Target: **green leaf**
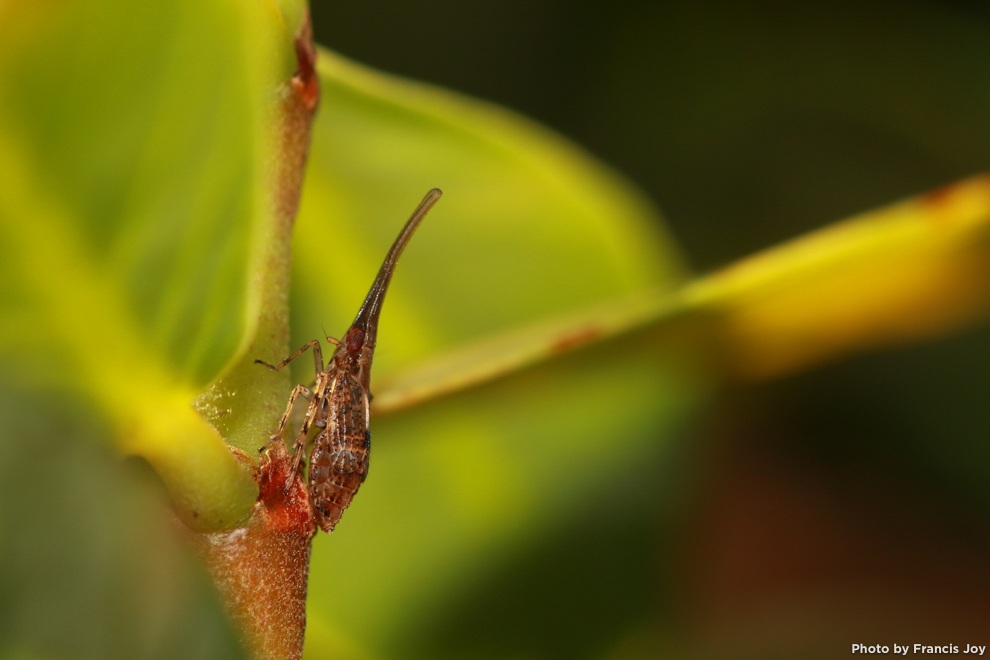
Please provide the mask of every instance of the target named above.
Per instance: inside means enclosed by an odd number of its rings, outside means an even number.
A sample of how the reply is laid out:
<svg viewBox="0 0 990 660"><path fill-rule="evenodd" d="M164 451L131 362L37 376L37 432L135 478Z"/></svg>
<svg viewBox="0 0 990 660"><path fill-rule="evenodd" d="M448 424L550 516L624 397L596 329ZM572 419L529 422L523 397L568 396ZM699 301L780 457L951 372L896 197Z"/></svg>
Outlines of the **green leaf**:
<svg viewBox="0 0 990 660"><path fill-rule="evenodd" d="M872 347L904 344L940 336L985 317L990 305L990 176L982 175L836 223L783 245L761 252L684 288L684 308L709 316L724 360L723 369L729 375L750 379L774 378Z"/></svg>
<svg viewBox="0 0 990 660"><path fill-rule="evenodd" d="M294 243L293 320L296 345L320 334L320 326L339 334L348 325L397 230L424 192L435 185L445 193L404 254L383 311L372 387L405 365L479 335L650 288L672 288L682 279L682 269L649 204L627 183L564 140L503 109L371 72L322 50L319 67L325 100L315 126L310 166ZM692 361L691 338L672 333L665 337L633 336L621 350L579 352L541 368L400 415L374 417L372 470L367 483L332 537L317 536L311 572L307 657L327 657L342 645L377 654L402 647L418 629L456 601L462 577L485 571L558 530L571 511L591 505L617 487L631 468L656 456L693 406L704 385ZM299 381L309 379L308 362L299 368Z"/></svg>
<svg viewBox="0 0 990 660"><path fill-rule="evenodd" d="M190 407L198 390L221 371L252 339L259 318L260 287L250 274L262 257L272 229L264 158L273 141L270 126L278 85L294 62L293 44L275 5L184 2L121 7L117 2L77 2L18 6L4 10L0 50L0 230L5 257L0 263L2 286L0 351L9 365L39 383L54 384L89 398L112 422L117 446L147 458L165 481L186 520L205 528L229 526L246 516L256 491L252 478L219 437Z"/></svg>
<svg viewBox="0 0 990 660"><path fill-rule="evenodd" d="M313 337L323 324L330 332L341 332L350 321L400 224L427 190L438 186L446 192L404 257L383 317L376 376L473 337L513 327L519 322L549 316L652 286L671 287L683 278L684 270L650 203L635 188L574 145L505 110L450 93L374 73L322 50L319 62L324 99L315 128L308 178L294 240L294 342ZM415 290L421 293L409 303L406 298Z"/></svg>
<svg viewBox="0 0 990 660"><path fill-rule="evenodd" d="M258 492L249 470L192 407L197 392L248 345L258 324L263 279L252 276L274 232L266 170L275 98L295 63L292 42L274 5L188 2L149 3L125 7L110 1L17 4L0 11L0 303L0 379L5 405L0 413L6 458L0 492L12 511L3 522L0 574L15 617L6 618L0 653L42 653L45 648L79 657L216 657L240 655L231 640L204 644L224 628L212 593L185 563L183 549L170 540L169 520L146 493L148 472L137 479L122 478L101 443L148 460L169 490L178 513L193 527L214 529L233 526L248 514ZM283 399L286 386L280 383L269 391Z"/></svg>

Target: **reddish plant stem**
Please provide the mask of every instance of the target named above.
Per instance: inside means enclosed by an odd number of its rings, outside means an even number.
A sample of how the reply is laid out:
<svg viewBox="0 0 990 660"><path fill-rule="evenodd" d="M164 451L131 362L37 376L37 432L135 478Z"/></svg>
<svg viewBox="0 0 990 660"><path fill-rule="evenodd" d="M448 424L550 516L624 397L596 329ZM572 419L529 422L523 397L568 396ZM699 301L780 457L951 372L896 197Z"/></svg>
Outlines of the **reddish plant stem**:
<svg viewBox="0 0 990 660"><path fill-rule="evenodd" d="M206 534L191 533L193 545L204 559L231 618L243 637L247 649L258 660L298 660L302 655L305 627L305 609L311 541L315 530L306 484L292 469L292 461L282 443L274 443L254 473L260 492L248 523L229 532ZM259 268L264 272L256 344L288 346L288 300L291 233L298 207L309 147L312 120L318 103L319 91L310 21L307 13L295 38L297 70L284 87L278 107L274 109L270 160L265 164L266 180L270 182L271 229ZM272 402L252 399L249 393L243 403L253 403L266 410ZM252 368L255 351L252 345L245 362ZM232 446L232 450L250 464L252 459ZM269 438L257 438L259 447Z"/></svg>
<svg viewBox="0 0 990 660"><path fill-rule="evenodd" d="M241 633L247 648L257 660L294 660L302 656L305 628L305 609L311 541L315 531L308 495L304 482L292 471L292 460L282 443L275 443L263 459L255 474L261 492L248 525L229 532L194 535L194 544L205 559L210 573L233 622Z"/></svg>

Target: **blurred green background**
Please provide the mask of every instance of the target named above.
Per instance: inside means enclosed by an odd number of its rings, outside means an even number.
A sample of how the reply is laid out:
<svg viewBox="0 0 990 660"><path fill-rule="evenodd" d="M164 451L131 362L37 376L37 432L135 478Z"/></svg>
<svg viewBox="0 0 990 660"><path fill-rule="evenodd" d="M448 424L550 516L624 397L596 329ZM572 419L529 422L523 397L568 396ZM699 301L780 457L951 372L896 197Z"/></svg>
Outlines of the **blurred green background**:
<svg viewBox="0 0 990 660"><path fill-rule="evenodd" d="M639 508L607 503L573 523L573 533L491 578L443 626L422 631L424 657L601 657L654 657L664 649L679 657L839 657L854 643L987 643L990 531L990 333L979 327L929 345L886 350L769 384L727 387L680 451L676 468L648 469L628 482ZM425 2L312 3L316 40L366 64L503 103L562 131L640 184L659 205L690 263L701 273L838 219L987 169L990 140L990 12L974 2L636 2ZM616 646L595 634L626 629L637 619L641 629Z"/></svg>

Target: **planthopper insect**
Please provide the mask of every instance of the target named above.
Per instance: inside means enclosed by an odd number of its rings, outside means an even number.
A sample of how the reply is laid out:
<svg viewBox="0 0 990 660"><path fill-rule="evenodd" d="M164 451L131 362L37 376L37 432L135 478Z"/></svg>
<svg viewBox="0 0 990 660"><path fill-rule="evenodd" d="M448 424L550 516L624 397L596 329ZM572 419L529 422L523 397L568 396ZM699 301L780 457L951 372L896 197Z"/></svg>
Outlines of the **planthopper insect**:
<svg viewBox="0 0 990 660"><path fill-rule="evenodd" d="M298 384L292 392L277 432L270 442L280 441L297 399L302 396L310 401L294 444L293 474L298 474L305 450L307 435L311 426L320 428L309 460L308 493L316 522L327 534L332 531L367 476L370 450L369 407L371 396L369 391L370 373L382 303L398 259L418 225L443 193L434 188L424 198L402 229L387 255L355 319L341 341L328 336L326 340L336 347L325 370L319 340L312 340L277 365L254 361L277 372L312 348L317 378L312 389Z"/></svg>

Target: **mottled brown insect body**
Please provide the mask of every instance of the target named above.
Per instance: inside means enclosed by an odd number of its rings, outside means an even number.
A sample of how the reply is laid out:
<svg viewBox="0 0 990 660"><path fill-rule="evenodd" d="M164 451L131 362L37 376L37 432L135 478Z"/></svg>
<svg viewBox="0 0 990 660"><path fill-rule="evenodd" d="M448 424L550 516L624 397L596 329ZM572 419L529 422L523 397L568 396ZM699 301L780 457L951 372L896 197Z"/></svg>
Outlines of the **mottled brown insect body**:
<svg viewBox="0 0 990 660"><path fill-rule="evenodd" d="M308 480L310 497L317 524L328 533L332 530L367 476L370 456L369 401L370 368L374 349L362 345L357 351L349 350L348 336L345 340L334 352L329 369L332 374L326 393L325 427L317 437L310 459Z"/></svg>
<svg viewBox="0 0 990 660"><path fill-rule="evenodd" d="M337 345L325 370L318 340L311 341L277 365L256 361L274 370L280 370L309 349L313 350L317 381L312 390L299 384L293 391L273 441L280 441L298 396L311 400L294 445L294 469L297 475L303 457L308 431L312 425L321 429L315 441L309 464L308 487L310 500L316 522L327 534L332 531L367 476L370 454L369 406L370 402L370 374L381 306L398 258L421 220L442 194L438 189L429 192L405 225L390 250L363 304L350 328L340 342L328 336L327 341Z"/></svg>

